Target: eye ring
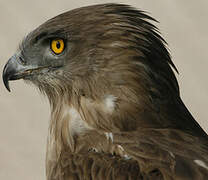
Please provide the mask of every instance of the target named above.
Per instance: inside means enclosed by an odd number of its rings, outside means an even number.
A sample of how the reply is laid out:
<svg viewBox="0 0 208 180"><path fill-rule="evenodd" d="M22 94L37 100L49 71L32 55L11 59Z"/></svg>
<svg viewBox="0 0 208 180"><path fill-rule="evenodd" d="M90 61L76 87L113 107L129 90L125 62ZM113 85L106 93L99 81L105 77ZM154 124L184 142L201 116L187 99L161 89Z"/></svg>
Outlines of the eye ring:
<svg viewBox="0 0 208 180"><path fill-rule="evenodd" d="M51 46L51 50L57 55L61 54L63 51L65 47L65 44L63 39L54 39L53 41L52 39L50 46Z"/></svg>

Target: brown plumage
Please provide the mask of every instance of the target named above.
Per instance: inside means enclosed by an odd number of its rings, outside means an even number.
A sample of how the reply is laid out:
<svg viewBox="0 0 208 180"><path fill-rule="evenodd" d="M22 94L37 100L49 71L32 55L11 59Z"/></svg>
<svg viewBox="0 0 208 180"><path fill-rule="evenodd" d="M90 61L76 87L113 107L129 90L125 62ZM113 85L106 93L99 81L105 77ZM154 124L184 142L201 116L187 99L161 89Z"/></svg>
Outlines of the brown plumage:
<svg viewBox="0 0 208 180"><path fill-rule="evenodd" d="M3 78L5 85L9 91L8 81L22 78L36 85L48 97L51 107L51 117L47 144L46 173L48 180L89 179L139 179L166 180L175 179L179 180L202 179L208 179L208 143L206 134L191 115L183 103L180 97L178 84L173 70L177 71L165 46L165 42L159 34L157 28L149 22L155 20L143 12L125 5L117 4L104 4L76 9L60 15L46 22L28 35L23 41L17 53L9 60L4 69ZM54 40L62 40L64 44L63 52L59 54L54 53L52 44ZM56 46L57 50L61 47L60 42Z"/></svg>

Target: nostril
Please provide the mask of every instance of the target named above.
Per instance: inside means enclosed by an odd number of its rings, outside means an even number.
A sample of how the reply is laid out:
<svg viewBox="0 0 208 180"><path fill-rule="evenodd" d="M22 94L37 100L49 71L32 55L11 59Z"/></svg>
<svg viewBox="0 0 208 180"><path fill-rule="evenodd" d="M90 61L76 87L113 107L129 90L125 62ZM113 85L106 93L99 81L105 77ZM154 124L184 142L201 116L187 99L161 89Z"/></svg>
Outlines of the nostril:
<svg viewBox="0 0 208 180"><path fill-rule="evenodd" d="M24 65L26 64L26 61L20 56L19 58L20 62Z"/></svg>

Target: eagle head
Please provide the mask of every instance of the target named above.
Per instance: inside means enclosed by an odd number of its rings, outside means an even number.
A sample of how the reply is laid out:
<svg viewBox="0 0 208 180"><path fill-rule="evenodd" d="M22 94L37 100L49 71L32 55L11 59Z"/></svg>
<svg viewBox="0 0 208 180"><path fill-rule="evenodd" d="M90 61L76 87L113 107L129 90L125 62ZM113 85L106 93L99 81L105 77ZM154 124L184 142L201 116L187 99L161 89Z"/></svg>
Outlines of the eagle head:
<svg viewBox="0 0 208 180"><path fill-rule="evenodd" d="M43 93L47 95L52 107L56 106L58 102L65 102L79 107L83 105L82 99L85 99L86 108L91 107L96 110L97 116L103 117L107 114L98 115L100 110L107 112L112 115L110 119L110 124L115 127L121 130L131 130L140 127L176 127L186 129L192 129L193 127L186 127L185 122L177 121L179 115L192 117L187 111L180 99L178 84L173 69L177 71L171 59L163 39L160 35L157 28L151 23L154 19L143 12L126 5L118 4L104 4L76 9L57 16L49 20L27 35L20 45L19 49L9 60L4 68L3 75L3 80L6 87L10 92L8 81L12 80L23 79L36 85Z"/></svg>

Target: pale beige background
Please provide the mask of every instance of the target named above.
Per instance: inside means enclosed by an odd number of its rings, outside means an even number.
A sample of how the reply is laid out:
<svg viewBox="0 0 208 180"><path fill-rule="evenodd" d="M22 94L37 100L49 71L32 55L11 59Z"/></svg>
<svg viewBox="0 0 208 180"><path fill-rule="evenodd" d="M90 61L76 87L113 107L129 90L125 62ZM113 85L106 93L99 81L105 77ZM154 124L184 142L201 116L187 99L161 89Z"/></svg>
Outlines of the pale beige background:
<svg viewBox="0 0 208 180"><path fill-rule="evenodd" d="M41 0L32 1L28 0L0 0L0 73L2 73L3 66L11 55L15 52L19 42L27 33L48 19L58 14L71 9L86 5L109 2L120 2L129 4L146 11L150 12L152 16L160 21L159 27L161 30L162 34L169 44L174 63L175 63L181 73L177 77L180 83L182 98L194 116L206 131L208 131L208 114L207 110L208 104L208 71L207 73L208 65L208 20L208 0L191 0L187 1L175 0L138 0L120 1L78 0L74 1L68 0L49 0L45 1ZM45 171L44 167L47 130L47 126L49 118L49 107L47 101L40 97L36 89L23 83L22 81L18 81L11 83L12 93L8 93L4 87L2 81L0 81L0 179L11 180L36 180L45 179Z"/></svg>

